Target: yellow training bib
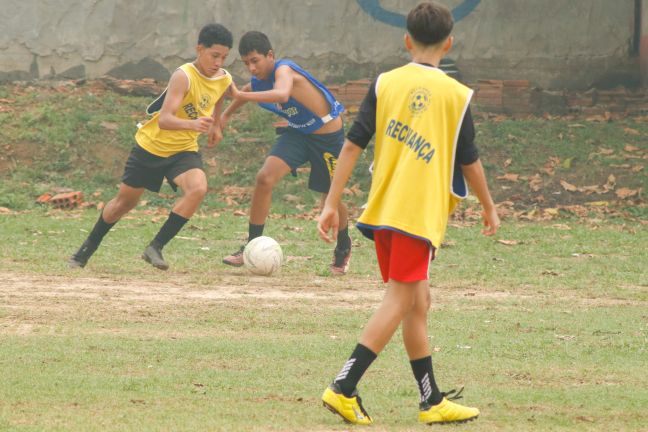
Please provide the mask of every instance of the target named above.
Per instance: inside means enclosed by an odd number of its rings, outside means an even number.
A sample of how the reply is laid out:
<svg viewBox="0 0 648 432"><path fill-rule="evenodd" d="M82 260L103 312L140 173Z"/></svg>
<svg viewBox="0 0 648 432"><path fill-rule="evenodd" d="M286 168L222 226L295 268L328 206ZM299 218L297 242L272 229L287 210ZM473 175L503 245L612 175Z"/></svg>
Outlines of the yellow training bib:
<svg viewBox="0 0 648 432"><path fill-rule="evenodd" d="M178 68L185 73L189 80L189 86L179 109L175 114L179 119L194 119L211 116L215 105L232 82L232 76L223 68L224 74L213 78L207 77L200 73L192 63L187 63ZM183 151L198 151L198 140L199 133L191 130L161 130L158 123L159 115L159 110L138 131L135 136L137 143L148 152L161 157L168 157Z"/></svg>
<svg viewBox="0 0 648 432"><path fill-rule="evenodd" d="M444 237L449 215L459 200L466 196L467 189L462 175L454 172L456 148L460 129L472 94L471 90L436 68L412 63L380 75L377 82L376 139L372 182L367 205L358 222L359 229L391 228L430 241L433 246L439 247Z"/></svg>

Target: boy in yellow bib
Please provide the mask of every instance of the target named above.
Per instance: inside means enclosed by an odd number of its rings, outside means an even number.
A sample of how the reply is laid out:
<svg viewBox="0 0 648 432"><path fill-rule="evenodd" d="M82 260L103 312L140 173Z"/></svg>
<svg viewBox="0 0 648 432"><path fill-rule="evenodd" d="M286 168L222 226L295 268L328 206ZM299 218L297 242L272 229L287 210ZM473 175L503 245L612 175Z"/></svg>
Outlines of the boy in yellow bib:
<svg viewBox="0 0 648 432"><path fill-rule="evenodd" d="M382 302L367 324L353 353L322 397L325 406L348 422L355 424L369 424L373 421L362 406L356 387L363 374L401 325L404 343L420 393L419 421L427 424L463 422L477 418L479 410L452 402L461 392L440 392L434 378L427 329L427 316L430 305L429 265L444 237L448 218L458 201L467 195L466 179L482 204L486 236L495 234L500 222L490 195L474 141L474 128L469 108L472 91L438 69L439 63L452 46L452 15L446 7L432 2L423 2L408 14L405 44L412 57L411 63L380 75L372 84L340 154L328 197L318 223L319 236L330 242L329 231L337 232L338 220L337 208L344 187L360 154L375 133L376 139L372 183L366 208L358 222L358 227L364 235L374 240L380 269L387 290Z"/></svg>
<svg viewBox="0 0 648 432"><path fill-rule="evenodd" d="M154 115L138 131L135 136L136 143L127 161L118 194L105 207L89 236L80 248L69 260L69 267L84 267L112 226L137 205L145 189L158 193L165 177L175 191L179 186L184 194L174 206L168 218L156 236L144 250L142 258L156 268L166 271L169 267L162 255L162 249L182 228L199 207L207 191L207 180L198 149L198 136L202 133L208 133L208 147L214 147L222 138L220 117L224 94L232 83L232 76L222 68L233 42L231 32L220 24L208 24L201 29L198 40L196 61L180 66L172 75L167 88L161 96L148 107L147 113Z"/></svg>

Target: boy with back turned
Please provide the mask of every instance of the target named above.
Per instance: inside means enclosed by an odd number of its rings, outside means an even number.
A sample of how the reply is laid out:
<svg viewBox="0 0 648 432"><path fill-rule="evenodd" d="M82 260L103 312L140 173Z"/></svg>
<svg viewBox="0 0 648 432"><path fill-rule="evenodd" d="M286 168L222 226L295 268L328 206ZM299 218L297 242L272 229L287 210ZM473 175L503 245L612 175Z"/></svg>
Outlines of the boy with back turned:
<svg viewBox="0 0 648 432"><path fill-rule="evenodd" d="M466 180L483 205L484 235L494 235L500 223L474 142L474 128L469 108L472 91L446 75L437 67L452 45L453 16L446 7L433 2L423 2L408 14L405 45L412 58L411 63L380 75L372 84L363 102L358 117L347 135L318 225L320 236L328 242L330 229L334 238L339 224L337 209L342 192L359 156L375 133L376 139L372 183L367 205L358 222L358 227L364 235L374 240L380 270L387 287L383 300L364 328L359 342L333 382L326 389L322 397L325 406L348 422L355 424L372 424L372 420L363 407L356 388L362 376L401 324L404 343L420 394L418 422L437 424L471 421L479 416L479 410L452 402L460 395L439 390L434 377L427 331L427 316L431 301L429 286L429 267L444 236L449 215L459 200L467 195Z"/></svg>

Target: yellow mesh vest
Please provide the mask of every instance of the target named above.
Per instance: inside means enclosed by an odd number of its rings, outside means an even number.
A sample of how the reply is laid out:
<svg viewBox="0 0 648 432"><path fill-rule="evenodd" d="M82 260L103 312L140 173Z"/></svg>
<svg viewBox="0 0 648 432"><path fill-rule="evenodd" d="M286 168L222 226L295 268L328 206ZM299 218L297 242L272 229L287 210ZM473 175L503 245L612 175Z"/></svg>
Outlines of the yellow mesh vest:
<svg viewBox="0 0 648 432"><path fill-rule="evenodd" d="M207 117L212 115L214 106L232 82L232 76L223 68L224 74L212 79L201 74L192 63L186 63L179 68L186 74L189 80L189 88L183 99L180 107L175 115L181 119L195 119L199 117ZM161 157L168 157L183 151L198 151L198 132L186 130L161 130L158 123L159 112L156 112L138 131L135 136L137 143L148 152Z"/></svg>
<svg viewBox="0 0 648 432"><path fill-rule="evenodd" d="M377 84L376 140L372 182L367 205L358 222L359 227L374 228L384 227L401 231L409 235L428 240L436 247L440 245L444 236L449 215L459 200L465 196L465 190L458 194L452 191L455 155L459 131L473 91L435 68L411 63L380 75ZM457 181L464 182L462 176Z"/></svg>

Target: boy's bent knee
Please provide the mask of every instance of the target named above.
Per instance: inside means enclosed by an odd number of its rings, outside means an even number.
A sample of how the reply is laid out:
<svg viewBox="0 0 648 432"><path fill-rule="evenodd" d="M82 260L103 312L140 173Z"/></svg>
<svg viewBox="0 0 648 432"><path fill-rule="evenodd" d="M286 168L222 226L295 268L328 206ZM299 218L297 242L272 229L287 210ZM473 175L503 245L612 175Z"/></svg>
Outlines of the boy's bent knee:
<svg viewBox="0 0 648 432"><path fill-rule="evenodd" d="M260 170L257 174L256 179L256 183L257 187L266 188L273 188L276 183L276 180L273 174L269 172L264 170Z"/></svg>
<svg viewBox="0 0 648 432"><path fill-rule="evenodd" d="M201 199L205 197L208 191L208 189L207 184L202 184L194 186L187 191L187 195L188 195L192 197Z"/></svg>

